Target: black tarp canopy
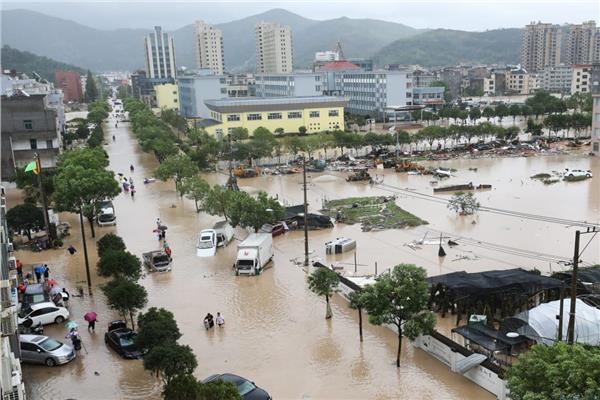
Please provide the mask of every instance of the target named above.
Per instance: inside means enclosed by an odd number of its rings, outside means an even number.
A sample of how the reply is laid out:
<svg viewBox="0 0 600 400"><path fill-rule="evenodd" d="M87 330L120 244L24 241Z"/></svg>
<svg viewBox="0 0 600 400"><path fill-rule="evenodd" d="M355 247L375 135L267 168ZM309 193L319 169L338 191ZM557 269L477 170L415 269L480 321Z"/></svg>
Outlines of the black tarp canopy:
<svg viewBox="0 0 600 400"><path fill-rule="evenodd" d="M594 284L600 282L600 265L596 265L591 267L579 267L577 273L579 282L582 282ZM570 283L572 278L572 270L558 272L552 275L553 277L561 280L566 283Z"/></svg>
<svg viewBox="0 0 600 400"><path fill-rule="evenodd" d="M540 275L520 268L515 269L486 271L477 273L469 273L462 271L431 277L427 280L431 286L441 284L449 291L461 296L478 295L503 292L512 292L531 295L542 290L560 287L562 283L560 280L545 276Z"/></svg>

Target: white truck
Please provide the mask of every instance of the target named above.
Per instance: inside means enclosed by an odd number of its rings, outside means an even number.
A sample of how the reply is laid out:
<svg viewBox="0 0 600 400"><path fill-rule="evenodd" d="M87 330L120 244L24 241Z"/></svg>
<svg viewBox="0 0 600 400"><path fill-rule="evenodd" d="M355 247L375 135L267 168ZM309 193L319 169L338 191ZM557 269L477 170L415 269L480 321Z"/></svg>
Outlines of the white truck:
<svg viewBox="0 0 600 400"><path fill-rule="evenodd" d="M227 246L230 241L234 238L234 230L232 226L226 221L220 221L216 222L212 229L216 232L216 241L217 247L222 247Z"/></svg>
<svg viewBox="0 0 600 400"><path fill-rule="evenodd" d="M261 273L272 259L274 255L272 235L267 233L255 233L248 236L243 242L238 245L237 257L234 266L236 274L257 275Z"/></svg>

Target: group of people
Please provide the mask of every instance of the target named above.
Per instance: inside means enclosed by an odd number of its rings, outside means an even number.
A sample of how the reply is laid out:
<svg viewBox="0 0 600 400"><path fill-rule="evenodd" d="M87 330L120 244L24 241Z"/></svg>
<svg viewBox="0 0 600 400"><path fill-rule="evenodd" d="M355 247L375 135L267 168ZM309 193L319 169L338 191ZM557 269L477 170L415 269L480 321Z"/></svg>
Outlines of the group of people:
<svg viewBox="0 0 600 400"><path fill-rule="evenodd" d="M206 330L208 330L214 327L215 325L215 321L217 326L222 327L225 323L224 317L219 313L221 312L217 312L217 315L215 319L211 313L207 313L207 314L204 319L204 325Z"/></svg>

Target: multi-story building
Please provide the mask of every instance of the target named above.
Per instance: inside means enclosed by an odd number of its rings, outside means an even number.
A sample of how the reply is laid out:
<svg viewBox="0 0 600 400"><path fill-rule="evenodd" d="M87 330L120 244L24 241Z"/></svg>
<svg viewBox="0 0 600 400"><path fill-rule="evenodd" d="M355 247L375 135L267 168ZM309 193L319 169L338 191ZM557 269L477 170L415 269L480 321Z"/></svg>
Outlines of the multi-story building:
<svg viewBox="0 0 600 400"><path fill-rule="evenodd" d="M64 96L63 100L65 103L72 102L81 102L83 99L83 97L80 74L74 71L68 71L57 70L55 73L55 82L57 87L63 91Z"/></svg>
<svg viewBox="0 0 600 400"><path fill-rule="evenodd" d="M222 36L222 32L213 26L208 24L203 21L195 21L195 41L197 64L198 68L203 69L208 69L219 75L224 74L224 53Z"/></svg>
<svg viewBox="0 0 600 400"><path fill-rule="evenodd" d="M316 62L320 62L339 61L340 57L339 52L335 51L322 51L320 52L316 52L314 57L314 61Z"/></svg>
<svg viewBox="0 0 600 400"><path fill-rule="evenodd" d="M592 64L582 64L578 65L572 65L571 91L570 89L571 94L580 93L589 93L591 88L591 82Z"/></svg>
<svg viewBox="0 0 600 400"><path fill-rule="evenodd" d="M441 81L445 82L448 86L450 94L453 99L459 97L462 93L462 82L463 78L462 73L459 69L453 68L443 68L439 73L439 77Z"/></svg>
<svg viewBox="0 0 600 400"><path fill-rule="evenodd" d="M560 26L541 22L535 23L533 22L524 28L522 35L521 52L521 64L524 69L530 72L536 72L546 67L560 65L561 43L561 33Z"/></svg>
<svg viewBox="0 0 600 400"><path fill-rule="evenodd" d="M436 79L436 75L431 72L419 69L417 69L412 72L413 82L413 87L426 87L430 86Z"/></svg>
<svg viewBox="0 0 600 400"><path fill-rule="evenodd" d="M596 63L592 65L591 80L591 88L593 109L592 110L592 153L597 156L600 155L600 63Z"/></svg>
<svg viewBox="0 0 600 400"><path fill-rule="evenodd" d="M584 64L588 64L593 62L595 58L596 52L598 32L595 21L591 20L577 25L571 25L566 42L565 62L567 65Z"/></svg>
<svg viewBox="0 0 600 400"><path fill-rule="evenodd" d="M306 96L319 96L323 94L322 78L322 74L316 73L297 73L293 74L257 74L255 77L255 95L258 97L283 97Z"/></svg>
<svg viewBox="0 0 600 400"><path fill-rule="evenodd" d="M572 73L572 67L567 65L562 64L558 66L544 68L538 75L539 85L541 89L553 93L570 93L571 89Z"/></svg>
<svg viewBox="0 0 600 400"><path fill-rule="evenodd" d="M173 38L171 34L163 32L161 26L155 26L153 32L145 38L146 77L151 78L175 78L176 72L175 51Z"/></svg>
<svg viewBox="0 0 600 400"><path fill-rule="evenodd" d="M1 332L0 343L0 395L3 400L24 400L26 396L20 363L20 350L17 329L17 306L18 302L17 287L16 261L6 221L7 206L3 187L0 187L0 305L0 328Z"/></svg>
<svg viewBox="0 0 600 400"><path fill-rule="evenodd" d="M183 75L178 76L177 81L179 95L180 115L186 118L194 119L199 118L211 118L210 111L205 104L205 101L209 99L219 99L227 97L227 78L223 75L205 75L197 74Z"/></svg>
<svg viewBox="0 0 600 400"><path fill-rule="evenodd" d="M299 132L301 127L305 127L308 133L314 133L329 130L344 129L344 111L345 99L340 97L322 96L312 97L262 98L234 99L206 100L205 103L210 111L210 121L204 121L203 127L211 134L221 138L230 133L236 128L246 128L250 134L258 127L264 127L273 132L280 128L286 133L292 133Z"/></svg>
<svg viewBox="0 0 600 400"><path fill-rule="evenodd" d="M520 94L524 95L532 93L539 88L538 80L536 74L529 73L521 68L517 70L511 70L507 72L506 77L506 89L509 94Z"/></svg>
<svg viewBox="0 0 600 400"><path fill-rule="evenodd" d="M293 68L292 44L291 29L289 26L284 26L277 23L265 22L260 21L255 27L256 53L256 67L257 73L266 73L270 74L277 73L291 73Z"/></svg>
<svg viewBox="0 0 600 400"><path fill-rule="evenodd" d="M133 96L143 102L151 108L156 108L158 107L155 89L156 86L163 85L172 84L176 81L172 78L148 78L145 71L138 71L131 75L132 92Z"/></svg>
<svg viewBox="0 0 600 400"><path fill-rule="evenodd" d="M255 95L254 92L251 93L251 87L253 91L255 82L255 77L251 74L242 74L240 75L228 75L226 80L227 88L227 96L232 98L245 97Z"/></svg>
<svg viewBox="0 0 600 400"><path fill-rule="evenodd" d="M158 111L167 110L175 110L179 111L179 99L178 86L173 83L163 84L154 86L154 90L156 102L156 107Z"/></svg>
<svg viewBox="0 0 600 400"><path fill-rule="evenodd" d="M423 86L425 87L413 87L412 92L412 105L423 105L436 108L444 104L444 95L445 89L443 86L439 87Z"/></svg>
<svg viewBox="0 0 600 400"><path fill-rule="evenodd" d="M361 69L368 72L373 71L374 67L374 63L372 59L354 58L350 58L346 60L353 64L358 66Z"/></svg>

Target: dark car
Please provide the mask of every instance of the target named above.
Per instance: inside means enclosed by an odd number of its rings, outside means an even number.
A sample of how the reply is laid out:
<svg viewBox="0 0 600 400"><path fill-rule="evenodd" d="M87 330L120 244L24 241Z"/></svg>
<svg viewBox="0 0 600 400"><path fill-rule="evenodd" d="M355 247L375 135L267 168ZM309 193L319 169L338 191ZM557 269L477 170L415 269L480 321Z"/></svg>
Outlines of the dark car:
<svg viewBox="0 0 600 400"><path fill-rule="evenodd" d="M239 393L244 400L272 400L272 397L264 390L256 386L255 383L244 378L233 374L226 373L224 374L218 374L212 375L204 380L203 383L207 383L220 380L233 383L237 388Z"/></svg>
<svg viewBox="0 0 600 400"><path fill-rule="evenodd" d="M135 338L137 333L126 326L126 322L122 320L117 320L109 323L108 330L105 334L105 343L125 359L140 359L143 355L143 351L140 350L135 343Z"/></svg>

